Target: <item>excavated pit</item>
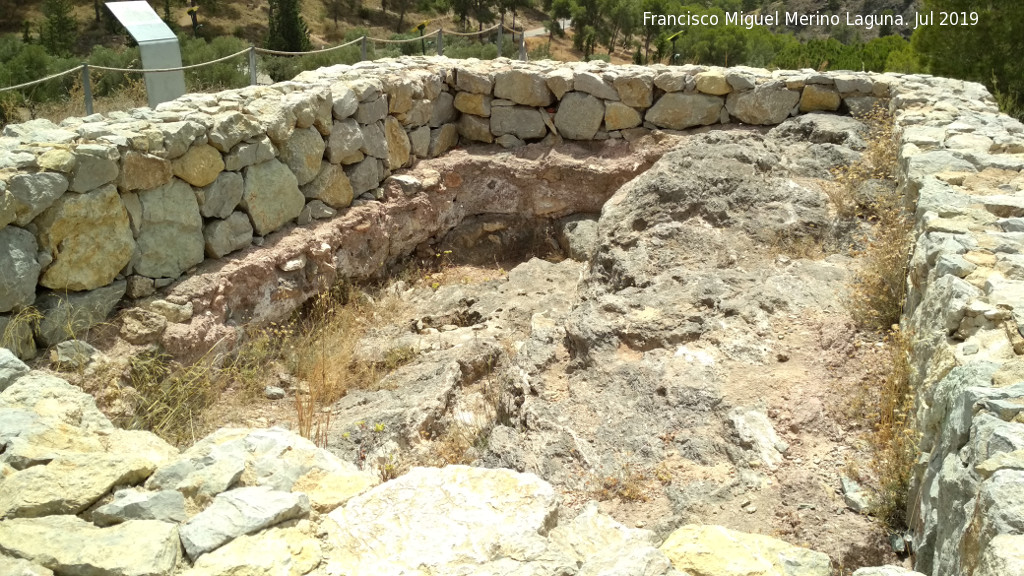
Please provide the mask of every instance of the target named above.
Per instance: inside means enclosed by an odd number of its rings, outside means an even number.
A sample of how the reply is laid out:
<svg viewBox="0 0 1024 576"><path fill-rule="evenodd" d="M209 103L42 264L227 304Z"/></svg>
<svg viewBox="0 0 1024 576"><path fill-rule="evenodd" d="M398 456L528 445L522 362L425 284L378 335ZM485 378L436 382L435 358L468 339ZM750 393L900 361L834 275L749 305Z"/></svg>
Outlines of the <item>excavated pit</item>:
<svg viewBox="0 0 1024 576"><path fill-rule="evenodd" d="M336 219L276 233L231 261L207 262L163 297L172 302L191 302L197 319L163 342L171 354L188 361L238 345L236 327L286 320L314 294L340 281L381 282L411 262L434 260L444 274L414 281L386 281L385 291L403 302L399 317L371 328L358 346L362 360L381 366L403 363L370 389L352 389L332 407L326 446L337 456L388 476L417 465L467 464L532 472L554 485L562 500L560 518L573 519L590 499L626 526L648 528L663 536L686 523L714 524L773 536L828 553L839 570L899 562L880 523L852 510L840 481L852 464L869 458L850 396L883 369L879 349L859 337L842 303L854 260L844 252L852 225L838 220L825 191L833 169L856 160L864 148L862 123L846 117L810 113L771 129L740 127L648 136L636 142L614 141L546 147L534 144L508 153L484 147L454 150L386 183L382 201L359 201ZM294 404L287 400L261 402L209 426L295 426ZM293 377L268 370L267 383L294 395L305 388Z"/></svg>

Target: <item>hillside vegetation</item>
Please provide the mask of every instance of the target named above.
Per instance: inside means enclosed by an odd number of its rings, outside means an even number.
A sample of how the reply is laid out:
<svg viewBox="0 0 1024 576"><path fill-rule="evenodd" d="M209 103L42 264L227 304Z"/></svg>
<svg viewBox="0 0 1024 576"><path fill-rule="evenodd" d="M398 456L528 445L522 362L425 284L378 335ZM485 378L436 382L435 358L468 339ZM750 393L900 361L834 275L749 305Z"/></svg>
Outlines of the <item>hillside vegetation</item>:
<svg viewBox="0 0 1024 576"><path fill-rule="evenodd" d="M917 10L936 11L962 9L963 0L469 0L198 0L194 11L182 0L165 0L152 6L180 34L185 64L203 62L242 50L249 45L300 52L366 36L404 40L442 27L448 30L479 31L499 22L534 33L528 42L531 59L583 60L597 58L619 63L691 63L726 66L746 65L770 68L926 72L983 82L996 94L1005 110L1019 114L1024 88L1024 64L1005 55L1024 53L1024 4L1011 0L993 0L977 8L977 25L914 27ZM0 0L0 87L23 83L73 67L81 62L123 68L141 68L139 53L126 33L98 0ZM42 115L56 116L66 111L49 112L38 103L64 101L76 88L74 74L24 91L0 93L0 123ZM273 80L285 79L306 68L359 60L358 47L298 59L261 58L259 72ZM188 73L189 90L211 90L242 86L249 81L243 63L228 63ZM492 35L467 38L446 37L445 52L448 56L490 58L498 56ZM105 73L94 78L93 94L101 98L127 93L138 100L140 79L129 74ZM432 43L402 45L371 43L368 57L375 58L434 51ZM726 14L736 12L761 15L782 14L782 23L767 26L726 24ZM785 26L786 12L837 15L837 25ZM717 17L718 26L683 26L663 23L644 14ZM905 24L847 25L847 15L899 16ZM518 55L512 42L504 42L503 56ZM559 22L571 22L571 27L562 31Z"/></svg>

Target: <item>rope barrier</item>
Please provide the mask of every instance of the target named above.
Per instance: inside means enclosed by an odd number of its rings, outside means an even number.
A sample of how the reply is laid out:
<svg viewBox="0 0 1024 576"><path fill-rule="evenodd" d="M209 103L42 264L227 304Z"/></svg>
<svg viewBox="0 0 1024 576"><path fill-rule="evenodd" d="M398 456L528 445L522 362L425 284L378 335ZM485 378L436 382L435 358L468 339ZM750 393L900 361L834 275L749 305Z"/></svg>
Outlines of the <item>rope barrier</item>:
<svg viewBox="0 0 1024 576"><path fill-rule="evenodd" d="M525 32L515 30L499 23L489 28L473 32L460 32L448 31L440 28L428 34L406 39L381 39L364 36L352 41L333 47L303 52L295 52L281 51L252 47L211 61L178 67L169 68L149 69L118 68L94 65L83 65L36 80L17 85L6 87L0 87L0 92L22 89L73 73L81 71L86 66L91 69L111 72L130 73L158 73L190 70L226 61L250 52L273 55L296 56L329 52L368 40L388 44L401 44L430 39L440 33L451 36L464 37L478 36L502 28L513 34Z"/></svg>
<svg viewBox="0 0 1024 576"><path fill-rule="evenodd" d="M0 88L0 92L19 89L31 86L45 82L72 73L82 71L82 66L78 66L74 68L48 76L44 78L12 86Z"/></svg>
<svg viewBox="0 0 1024 576"><path fill-rule="evenodd" d="M258 53L265 54L291 56L299 56L307 54L312 54L329 52L341 48L353 45L362 41L364 37L361 37L347 43L332 47L304 52L297 52L281 51L252 47Z"/></svg>

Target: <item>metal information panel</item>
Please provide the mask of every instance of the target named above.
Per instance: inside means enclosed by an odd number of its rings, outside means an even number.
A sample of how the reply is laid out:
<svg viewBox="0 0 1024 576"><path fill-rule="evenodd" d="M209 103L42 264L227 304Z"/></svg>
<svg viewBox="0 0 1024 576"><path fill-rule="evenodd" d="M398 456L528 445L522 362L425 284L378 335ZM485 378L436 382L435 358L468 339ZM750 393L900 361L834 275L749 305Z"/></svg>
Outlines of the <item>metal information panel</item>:
<svg viewBox="0 0 1024 576"><path fill-rule="evenodd" d="M127 30L139 45L143 69L157 69L181 67L180 45L176 36L146 1L106 2L110 11ZM186 90L183 71L144 73L149 106L154 107L159 103L172 100L184 94Z"/></svg>

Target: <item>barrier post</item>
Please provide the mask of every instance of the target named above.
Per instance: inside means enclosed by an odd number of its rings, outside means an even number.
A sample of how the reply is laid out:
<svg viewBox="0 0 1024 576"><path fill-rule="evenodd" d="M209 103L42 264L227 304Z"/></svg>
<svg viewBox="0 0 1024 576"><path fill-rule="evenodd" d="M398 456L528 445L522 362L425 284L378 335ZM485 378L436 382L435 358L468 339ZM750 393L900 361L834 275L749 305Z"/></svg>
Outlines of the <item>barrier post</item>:
<svg viewBox="0 0 1024 576"><path fill-rule="evenodd" d="M497 57L502 57L502 49L503 27L499 25L498 29L497 42L497 53L498 51Z"/></svg>
<svg viewBox="0 0 1024 576"><path fill-rule="evenodd" d="M439 56L443 56L443 34L442 29L439 28L437 32L437 38L436 42L437 54Z"/></svg>
<svg viewBox="0 0 1024 576"><path fill-rule="evenodd" d="M254 87L257 83L256 54L254 46L250 45L248 53L249 72L250 80L250 85Z"/></svg>
<svg viewBox="0 0 1024 576"><path fill-rule="evenodd" d="M363 61L367 60L367 38L364 34L361 39L360 54L360 60Z"/></svg>
<svg viewBox="0 0 1024 576"><path fill-rule="evenodd" d="M519 54L519 59L524 62L527 61L527 56L525 38L525 28L521 33L520 39Z"/></svg>
<svg viewBox="0 0 1024 576"><path fill-rule="evenodd" d="M87 115L93 114L93 102L91 90L90 77L87 63L82 63L82 80L84 99L85 110Z"/></svg>

